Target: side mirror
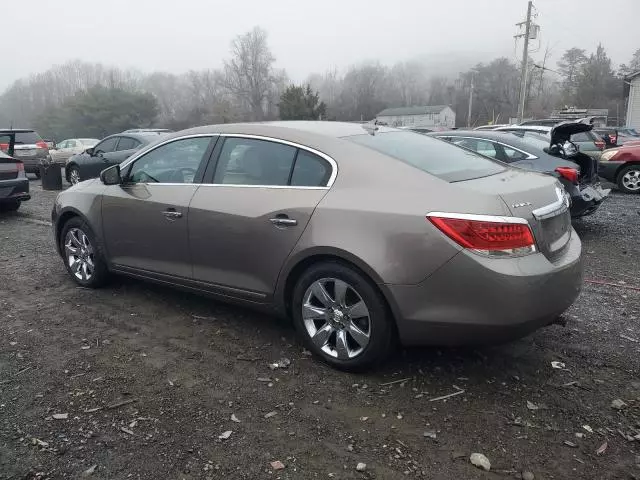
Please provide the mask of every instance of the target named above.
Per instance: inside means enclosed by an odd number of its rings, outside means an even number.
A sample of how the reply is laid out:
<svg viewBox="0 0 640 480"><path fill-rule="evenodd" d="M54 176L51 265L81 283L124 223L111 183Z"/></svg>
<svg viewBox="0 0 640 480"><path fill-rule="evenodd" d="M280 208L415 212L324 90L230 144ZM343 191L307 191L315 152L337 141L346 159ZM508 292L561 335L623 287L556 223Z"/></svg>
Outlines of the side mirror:
<svg viewBox="0 0 640 480"><path fill-rule="evenodd" d="M91 156L94 156L94 149L92 146L91 148L88 148L84 151Z"/></svg>
<svg viewBox="0 0 640 480"><path fill-rule="evenodd" d="M122 183L122 180L120 170L120 165L115 165L103 170L100 174L100 179L104 185L118 185Z"/></svg>

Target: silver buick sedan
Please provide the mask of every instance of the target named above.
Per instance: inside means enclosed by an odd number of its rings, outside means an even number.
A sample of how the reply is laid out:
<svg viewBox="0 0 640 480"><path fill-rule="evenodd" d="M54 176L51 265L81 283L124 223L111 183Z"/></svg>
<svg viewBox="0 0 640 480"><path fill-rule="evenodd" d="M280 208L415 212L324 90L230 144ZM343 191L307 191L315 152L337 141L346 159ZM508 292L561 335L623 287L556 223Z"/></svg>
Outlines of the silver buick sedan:
<svg viewBox="0 0 640 480"><path fill-rule="evenodd" d="M81 182L58 195L52 214L56 245L72 280L85 287L102 287L110 274L125 274L290 316L307 348L337 369L358 370L380 361L398 344L457 344L506 341L552 323L574 302L581 285L581 243L571 225L567 197L555 178L514 168L422 134L373 125L329 122L278 122L206 126L169 135L101 173L100 178Z"/></svg>

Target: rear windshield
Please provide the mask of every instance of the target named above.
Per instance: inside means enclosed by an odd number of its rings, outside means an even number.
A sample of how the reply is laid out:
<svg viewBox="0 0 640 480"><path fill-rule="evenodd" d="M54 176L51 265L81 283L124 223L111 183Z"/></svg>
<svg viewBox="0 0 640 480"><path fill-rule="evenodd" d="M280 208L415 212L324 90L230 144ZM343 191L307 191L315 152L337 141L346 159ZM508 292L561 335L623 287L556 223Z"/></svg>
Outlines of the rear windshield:
<svg viewBox="0 0 640 480"><path fill-rule="evenodd" d="M530 132L526 132L522 136L514 134L519 138L525 142L537 148L542 149L549 147L550 142L548 138L541 134Z"/></svg>
<svg viewBox="0 0 640 480"><path fill-rule="evenodd" d="M16 134L16 138L15 142L16 144L31 145L36 143L42 140L40 136L35 132L21 132Z"/></svg>
<svg viewBox="0 0 640 480"><path fill-rule="evenodd" d="M386 132L373 135L367 134L345 137L344 139L372 149L411 165L423 171L450 182L462 181L496 174L506 170L500 164L489 159L441 140L412 132Z"/></svg>

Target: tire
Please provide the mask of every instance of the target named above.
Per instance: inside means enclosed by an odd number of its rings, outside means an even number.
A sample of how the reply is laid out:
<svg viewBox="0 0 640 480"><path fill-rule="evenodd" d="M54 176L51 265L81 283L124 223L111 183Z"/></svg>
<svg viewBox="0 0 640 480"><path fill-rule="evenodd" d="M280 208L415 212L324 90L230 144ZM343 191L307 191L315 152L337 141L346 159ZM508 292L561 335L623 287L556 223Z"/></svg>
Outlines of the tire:
<svg viewBox="0 0 640 480"><path fill-rule="evenodd" d="M36 178L39 179L41 178L40 170L38 169L34 172L33 172Z"/></svg>
<svg viewBox="0 0 640 480"><path fill-rule="evenodd" d="M69 168L68 176L67 174L68 180L68 182L74 185L81 181L80 171L78 167L74 165Z"/></svg>
<svg viewBox="0 0 640 480"><path fill-rule="evenodd" d="M11 201L0 203L0 211L6 212L10 212L17 211L21 205L21 201L17 200L12 200L14 201Z"/></svg>
<svg viewBox="0 0 640 480"><path fill-rule="evenodd" d="M620 190L625 193L640 193L640 164L633 164L623 168L617 175L617 184Z"/></svg>
<svg viewBox="0 0 640 480"><path fill-rule="evenodd" d="M81 286L89 288L98 288L106 283L109 273L102 246L88 224L79 217L75 217L64 223L59 241L66 269L73 280ZM76 255L71 254L71 248L75 249Z"/></svg>
<svg viewBox="0 0 640 480"><path fill-rule="evenodd" d="M323 262L311 266L300 276L293 290L292 309L293 322L307 349L325 362L337 369L348 371L362 371L382 362L390 353L396 342L395 326L386 303L375 284L357 270L340 262ZM336 298L345 300L336 303ZM325 292L329 295L321 299ZM347 293L339 295L340 290ZM324 290L317 288L321 285Z"/></svg>

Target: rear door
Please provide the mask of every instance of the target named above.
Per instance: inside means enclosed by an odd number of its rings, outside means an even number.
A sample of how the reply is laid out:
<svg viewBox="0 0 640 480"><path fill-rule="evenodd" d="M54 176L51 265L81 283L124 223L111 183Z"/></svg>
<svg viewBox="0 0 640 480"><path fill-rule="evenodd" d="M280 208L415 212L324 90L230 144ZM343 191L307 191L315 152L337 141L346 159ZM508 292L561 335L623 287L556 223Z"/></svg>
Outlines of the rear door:
<svg viewBox="0 0 640 480"><path fill-rule="evenodd" d="M190 246L194 259L194 278L223 294L262 302L273 293L278 276L283 264L305 229L314 210L327 191L337 171L333 160L317 151L276 139L247 136L225 136L215 163L208 177L208 183L198 189L191 202L189 213L189 230Z"/></svg>
<svg viewBox="0 0 640 480"><path fill-rule="evenodd" d="M107 162L108 166L110 166L121 163L128 158L140 148L142 144L139 140L132 137L126 136L121 136L117 145L115 153L109 158Z"/></svg>

